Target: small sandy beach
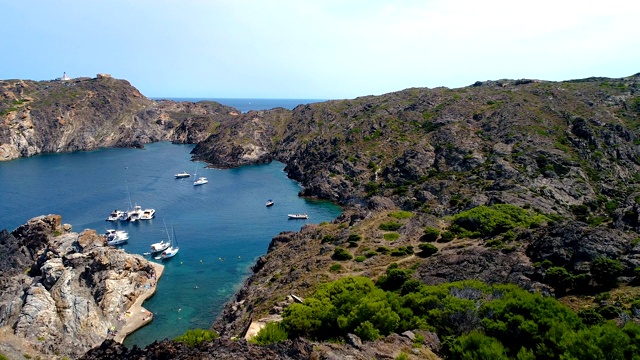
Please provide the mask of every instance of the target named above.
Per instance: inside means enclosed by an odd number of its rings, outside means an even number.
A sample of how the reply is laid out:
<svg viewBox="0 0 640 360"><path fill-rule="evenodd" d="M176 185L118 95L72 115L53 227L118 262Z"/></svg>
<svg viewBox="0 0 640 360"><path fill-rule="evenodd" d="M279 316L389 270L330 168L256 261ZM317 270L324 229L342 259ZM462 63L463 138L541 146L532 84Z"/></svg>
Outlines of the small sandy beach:
<svg viewBox="0 0 640 360"><path fill-rule="evenodd" d="M155 293L157 281L159 280L164 270L164 266L154 262L150 262L153 264L155 271L155 277L149 278L145 284L146 291L141 294L123 316L123 321L119 322L117 329L116 327L117 333L113 338L117 343L122 343L126 337L128 335L140 328L151 322L154 315L142 306L143 302Z"/></svg>

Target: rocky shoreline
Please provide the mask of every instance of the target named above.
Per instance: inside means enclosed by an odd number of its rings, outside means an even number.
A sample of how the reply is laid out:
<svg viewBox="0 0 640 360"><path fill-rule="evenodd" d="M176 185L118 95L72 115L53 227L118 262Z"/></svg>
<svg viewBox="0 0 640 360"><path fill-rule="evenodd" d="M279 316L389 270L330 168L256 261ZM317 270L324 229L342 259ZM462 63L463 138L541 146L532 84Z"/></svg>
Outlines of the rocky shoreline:
<svg viewBox="0 0 640 360"><path fill-rule="evenodd" d="M63 224L59 215L48 215L34 218L10 233L5 230L0 233L0 327L14 338L20 339L34 350L50 358L70 357L77 358L91 348L99 345L116 331L115 340L121 342L125 336L152 320L145 309L143 314L141 303L155 292L155 283L162 274L163 266L150 262L138 255L133 255L105 245L104 237L93 230L85 230L80 233L72 232L71 225Z"/></svg>

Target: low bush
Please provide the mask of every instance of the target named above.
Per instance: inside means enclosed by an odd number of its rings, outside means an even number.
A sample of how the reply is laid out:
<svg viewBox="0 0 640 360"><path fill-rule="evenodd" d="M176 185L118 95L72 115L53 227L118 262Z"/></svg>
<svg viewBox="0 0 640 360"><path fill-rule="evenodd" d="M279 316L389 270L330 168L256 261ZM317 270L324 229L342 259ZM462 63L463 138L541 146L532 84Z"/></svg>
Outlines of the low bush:
<svg viewBox="0 0 640 360"><path fill-rule="evenodd" d="M280 342L284 341L288 339L288 334L284 326L279 322L269 322L252 338L248 341L260 345L266 345Z"/></svg>
<svg viewBox="0 0 640 360"><path fill-rule="evenodd" d="M379 225L379 229L386 231L395 231L399 229L402 225L403 224L393 221L389 221L391 222L386 222Z"/></svg>
<svg viewBox="0 0 640 360"><path fill-rule="evenodd" d="M521 208L517 206L508 204L497 204L489 206L480 206L460 213L452 217L452 223L450 230L461 237L495 236L516 228L529 228L549 220L548 218L543 215L534 213L533 211Z"/></svg>
<svg viewBox="0 0 640 360"><path fill-rule="evenodd" d="M418 248L422 251L418 254L418 256L423 257L428 257L438 252L438 248L435 246L431 244L427 243L421 243Z"/></svg>
<svg viewBox="0 0 640 360"><path fill-rule="evenodd" d="M178 337L174 338L174 341L183 343L190 347L194 347L199 344L205 341L209 341L218 338L219 336L215 331L207 330L198 328L196 329L189 330L182 335Z"/></svg>
<svg viewBox="0 0 640 360"><path fill-rule="evenodd" d="M350 260L354 257L345 249L340 247L336 247L338 248L335 248L334 252L331 258L334 260L341 261Z"/></svg>
<svg viewBox="0 0 640 360"><path fill-rule="evenodd" d="M392 232L388 233L385 233L383 236L384 239L388 241L394 241L398 239L399 239L400 236L401 235L396 232Z"/></svg>
<svg viewBox="0 0 640 360"><path fill-rule="evenodd" d="M420 239L420 241L427 242L433 242L437 240L440 235L440 231L438 229L431 227L425 227L423 236Z"/></svg>

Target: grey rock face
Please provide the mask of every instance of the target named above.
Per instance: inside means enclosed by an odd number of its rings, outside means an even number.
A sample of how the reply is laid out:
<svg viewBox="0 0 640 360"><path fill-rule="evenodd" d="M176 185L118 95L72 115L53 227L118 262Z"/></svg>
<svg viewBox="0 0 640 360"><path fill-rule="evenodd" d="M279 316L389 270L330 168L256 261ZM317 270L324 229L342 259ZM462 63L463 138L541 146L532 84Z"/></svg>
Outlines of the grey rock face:
<svg viewBox="0 0 640 360"><path fill-rule="evenodd" d="M144 282L148 273L152 271L152 265L142 257L128 254L123 251L105 246L103 237L92 230L85 230L81 234L70 232L68 226L61 225L60 216L50 215L32 219L9 234L5 230L2 234L3 246L14 250L7 260L21 267L0 272L0 325L13 327L15 336L23 338L34 348L45 354L62 354L72 357L77 357L105 340L108 328L117 324L119 318L144 289L138 285Z"/></svg>

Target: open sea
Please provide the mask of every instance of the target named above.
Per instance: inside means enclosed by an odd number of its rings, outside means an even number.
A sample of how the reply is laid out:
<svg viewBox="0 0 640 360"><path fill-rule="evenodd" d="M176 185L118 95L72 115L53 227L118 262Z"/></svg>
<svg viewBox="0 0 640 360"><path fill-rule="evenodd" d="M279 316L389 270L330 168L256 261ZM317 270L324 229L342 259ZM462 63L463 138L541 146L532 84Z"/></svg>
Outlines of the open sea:
<svg viewBox="0 0 640 360"><path fill-rule="evenodd" d="M181 102L186 101L190 102L209 101L214 101L224 105L233 107L245 113L251 110L268 110L277 107L285 108L291 110L297 106L303 104L307 104L326 101L325 99L274 99L254 98L256 99L248 98L152 98L155 100L171 100Z"/></svg>
<svg viewBox="0 0 640 360"><path fill-rule="evenodd" d="M193 328L209 328L225 304L239 288L258 257L265 254L271 238L283 231L298 231L304 224L331 221L341 213L340 207L329 202L304 199L297 196L301 188L299 184L287 178L283 170L284 164L276 162L227 170L207 169L204 163L190 161L193 145L179 145L164 142L146 145L145 149L109 149L61 154L42 155L0 163L0 228L11 231L33 217L45 214L61 214L63 222L71 224L75 233L90 228L102 233L108 228L123 229L129 233L129 242L121 247L127 252L141 254L148 252L150 244L166 238L165 225L170 231L173 226L180 250L175 257L163 262L165 271L157 286L157 293L142 305L155 314L153 322L126 338L125 345L145 346L156 340L176 337ZM111 223L104 220L113 209L127 210L131 204L156 209L156 217L149 221ZM183 171L207 177L210 183L193 187L193 178L175 179L174 174ZM288 220L287 213L307 212L309 220ZM276 204L267 208L264 203L271 198Z"/></svg>

